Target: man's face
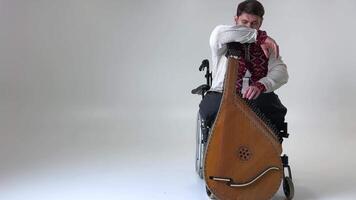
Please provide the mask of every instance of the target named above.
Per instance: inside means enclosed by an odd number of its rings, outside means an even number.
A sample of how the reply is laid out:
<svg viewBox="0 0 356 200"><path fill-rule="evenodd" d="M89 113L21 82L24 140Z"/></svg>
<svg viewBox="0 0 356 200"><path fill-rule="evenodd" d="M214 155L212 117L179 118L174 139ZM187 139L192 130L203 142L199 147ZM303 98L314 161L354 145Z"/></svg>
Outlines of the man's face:
<svg viewBox="0 0 356 200"><path fill-rule="evenodd" d="M262 18L256 15L244 13L243 13L239 16L235 16L235 18L234 18L237 25L241 25L258 30L259 30L260 26L261 28L262 22Z"/></svg>

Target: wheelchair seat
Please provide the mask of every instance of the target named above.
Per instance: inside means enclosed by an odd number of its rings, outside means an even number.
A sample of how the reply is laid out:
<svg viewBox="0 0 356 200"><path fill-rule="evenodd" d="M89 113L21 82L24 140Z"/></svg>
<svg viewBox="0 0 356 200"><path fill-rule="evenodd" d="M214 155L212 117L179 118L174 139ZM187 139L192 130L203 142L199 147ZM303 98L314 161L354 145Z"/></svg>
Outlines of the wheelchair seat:
<svg viewBox="0 0 356 200"><path fill-rule="evenodd" d="M210 88L210 86L206 84L203 84L199 86L191 91L192 94L202 95L206 93Z"/></svg>

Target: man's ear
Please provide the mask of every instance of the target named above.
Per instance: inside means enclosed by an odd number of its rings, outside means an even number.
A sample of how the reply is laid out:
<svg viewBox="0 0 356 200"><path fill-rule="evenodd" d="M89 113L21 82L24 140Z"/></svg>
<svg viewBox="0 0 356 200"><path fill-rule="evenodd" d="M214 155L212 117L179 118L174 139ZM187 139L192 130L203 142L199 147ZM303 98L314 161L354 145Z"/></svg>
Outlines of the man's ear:
<svg viewBox="0 0 356 200"><path fill-rule="evenodd" d="M261 22L258 28L259 30L260 28L261 27L263 22L263 18L261 18Z"/></svg>
<svg viewBox="0 0 356 200"><path fill-rule="evenodd" d="M238 16L234 16L234 20L237 26L238 22L237 24L238 21L239 16L238 18Z"/></svg>

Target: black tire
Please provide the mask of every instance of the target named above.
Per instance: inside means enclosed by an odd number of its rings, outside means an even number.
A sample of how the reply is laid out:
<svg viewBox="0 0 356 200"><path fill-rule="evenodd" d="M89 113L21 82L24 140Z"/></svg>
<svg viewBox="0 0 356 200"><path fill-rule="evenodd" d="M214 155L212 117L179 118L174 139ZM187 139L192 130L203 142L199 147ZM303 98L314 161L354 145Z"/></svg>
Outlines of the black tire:
<svg viewBox="0 0 356 200"><path fill-rule="evenodd" d="M201 143L202 139L201 126L201 121L200 116L198 111L197 117L196 132L196 151L195 168L197 175L198 173L199 178L203 179L203 175L202 162L202 147L203 147Z"/></svg>
<svg viewBox="0 0 356 200"><path fill-rule="evenodd" d="M216 199L215 195L212 194L210 190L209 190L207 186L206 187L206 192L210 199L215 200Z"/></svg>
<svg viewBox="0 0 356 200"><path fill-rule="evenodd" d="M209 190L207 186L206 187L206 192L209 197L211 195L211 191Z"/></svg>
<svg viewBox="0 0 356 200"><path fill-rule="evenodd" d="M285 177L283 180L283 190L285 195L287 199L288 200L292 200L294 196L294 185L291 178L289 177Z"/></svg>

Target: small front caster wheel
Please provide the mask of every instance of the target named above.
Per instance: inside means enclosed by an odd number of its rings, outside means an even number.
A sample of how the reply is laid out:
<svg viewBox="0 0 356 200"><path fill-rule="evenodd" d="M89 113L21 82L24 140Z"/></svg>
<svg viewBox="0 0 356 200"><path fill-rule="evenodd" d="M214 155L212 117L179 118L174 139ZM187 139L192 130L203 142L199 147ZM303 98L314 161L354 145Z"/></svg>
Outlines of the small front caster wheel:
<svg viewBox="0 0 356 200"><path fill-rule="evenodd" d="M288 200L292 200L294 196L294 185L291 178L289 177L285 177L283 180L283 187L284 193L287 199Z"/></svg>
<svg viewBox="0 0 356 200"><path fill-rule="evenodd" d="M210 199L215 200L216 199L215 195L211 193L211 191L207 188L209 187L206 187L206 191L208 196L209 196Z"/></svg>

